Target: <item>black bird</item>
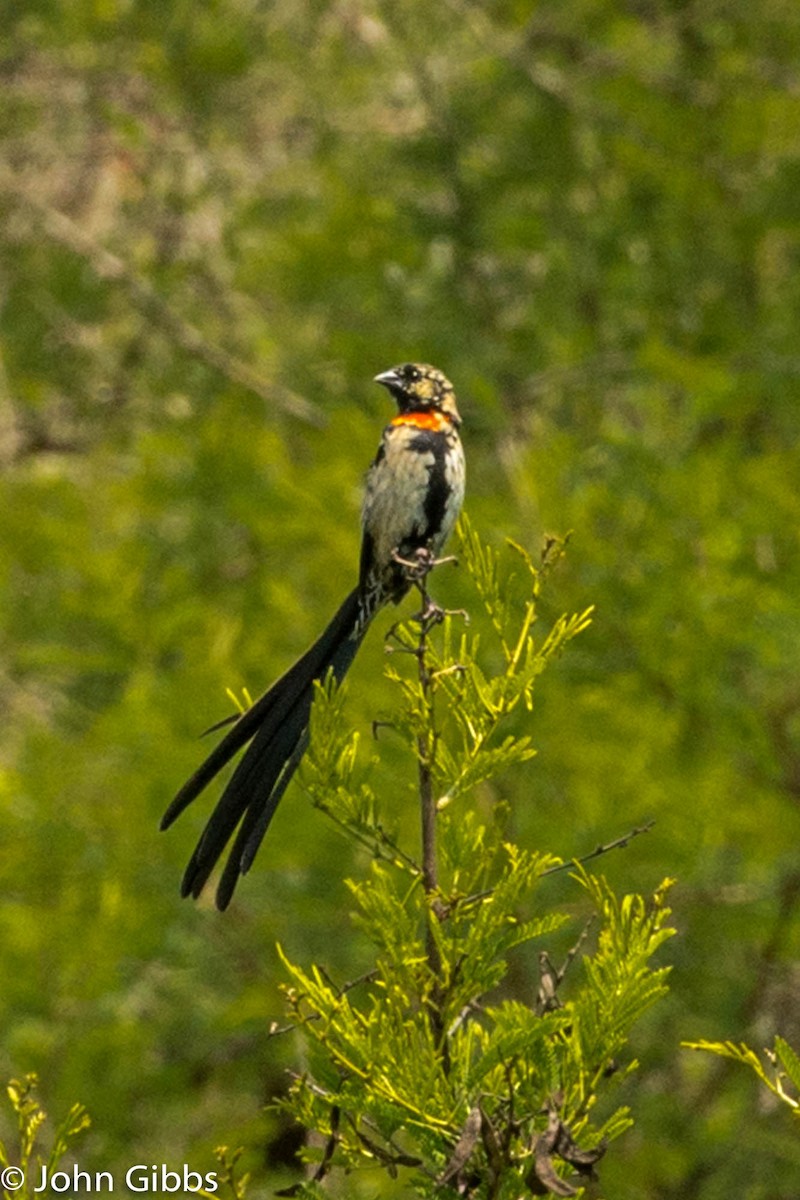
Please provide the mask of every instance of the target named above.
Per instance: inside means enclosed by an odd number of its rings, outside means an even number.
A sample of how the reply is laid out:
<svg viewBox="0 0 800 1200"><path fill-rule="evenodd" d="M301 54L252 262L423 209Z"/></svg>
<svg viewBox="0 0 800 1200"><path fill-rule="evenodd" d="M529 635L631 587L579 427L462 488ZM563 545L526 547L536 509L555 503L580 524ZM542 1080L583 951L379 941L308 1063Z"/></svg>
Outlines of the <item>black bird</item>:
<svg viewBox="0 0 800 1200"><path fill-rule="evenodd" d="M409 560L420 548L438 555L457 520L464 496L465 464L458 428L461 422L452 385L440 371L429 365L408 363L376 375L376 381L387 388L397 403L398 415L386 426L374 461L368 473L362 512L362 542L358 583L315 643L266 693L238 718L216 747L176 795L160 823L165 830L243 746L250 743L227 784L199 840L183 877L181 895L197 897L235 832L235 840L217 887L216 904L221 911L228 907L240 875L248 872L279 802L304 753L315 681L324 679L329 668L340 682L351 664L372 618L387 602L399 603L411 586L407 570L397 558Z"/></svg>

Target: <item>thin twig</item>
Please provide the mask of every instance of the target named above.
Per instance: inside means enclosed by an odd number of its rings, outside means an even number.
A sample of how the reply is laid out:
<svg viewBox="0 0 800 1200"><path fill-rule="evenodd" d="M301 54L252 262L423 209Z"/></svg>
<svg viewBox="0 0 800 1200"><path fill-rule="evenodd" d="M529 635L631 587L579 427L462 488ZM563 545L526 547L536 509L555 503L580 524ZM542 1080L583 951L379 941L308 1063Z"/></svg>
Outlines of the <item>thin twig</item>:
<svg viewBox="0 0 800 1200"><path fill-rule="evenodd" d="M400 864L414 876L418 876L422 873L419 866L378 823L367 830L363 830L354 822L340 817L322 801L314 800L314 807L325 814L331 821L351 837L360 845L372 853L376 859Z"/></svg>
<svg viewBox="0 0 800 1200"><path fill-rule="evenodd" d="M428 667L428 640L431 629L442 622L446 613L431 600L427 587L428 574L437 566L456 561L453 556L437 559L427 549L419 548L413 558L407 559L395 554L395 561L405 568L407 576L420 593L421 609L412 619L417 623L419 631L417 643L412 651L418 661L418 677L425 708L425 727L418 733L417 744L421 813L422 879L425 892L431 898L438 890L438 871L436 847L436 830L437 806L433 791L433 769L436 753L437 734L434 709L435 677ZM435 956L439 966L437 949Z"/></svg>
<svg viewBox="0 0 800 1200"><path fill-rule="evenodd" d="M320 1019L321 1013L315 1013L296 1021L279 1026L274 1021L268 1029L267 1037L271 1038L293 1032L309 1023ZM378 976L378 970L374 969L344 984L338 989L334 988L339 999L353 989L363 984L371 982ZM298 1005L302 1000L304 993L298 997Z"/></svg>
<svg viewBox="0 0 800 1200"><path fill-rule="evenodd" d="M613 850L625 848L635 838L650 831L655 826L655 820L651 819L641 826L636 827L625 834L610 842L596 846L594 850L584 855L551 867L542 872L542 877L572 868L577 864L582 865Z"/></svg>
<svg viewBox="0 0 800 1200"><path fill-rule="evenodd" d="M655 820L650 820L640 827L636 827L618 838L606 844L598 845L595 849L583 856L570 859L548 868L541 873L540 878L570 869L577 865L582 865L612 850L626 847L634 838L651 830L655 824ZM456 906L460 908L481 902L493 896L494 888L489 889L452 900L443 911L441 915L449 915Z"/></svg>
<svg viewBox="0 0 800 1200"><path fill-rule="evenodd" d="M544 950L539 954L540 984L537 995L536 1010L539 1015L552 1011L562 1006L558 994L558 989L563 981L568 970L588 935L591 927L596 919L593 913L586 922L575 944L568 950L561 967L557 969L553 967L548 954Z"/></svg>

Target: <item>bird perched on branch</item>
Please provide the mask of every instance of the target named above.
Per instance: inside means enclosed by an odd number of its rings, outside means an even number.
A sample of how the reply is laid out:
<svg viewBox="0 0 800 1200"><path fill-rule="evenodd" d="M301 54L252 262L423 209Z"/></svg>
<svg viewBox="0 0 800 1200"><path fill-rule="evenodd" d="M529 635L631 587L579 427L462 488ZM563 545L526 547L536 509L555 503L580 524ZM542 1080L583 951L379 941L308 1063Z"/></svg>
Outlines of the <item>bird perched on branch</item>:
<svg viewBox="0 0 800 1200"><path fill-rule="evenodd" d="M160 823L165 830L243 746L249 744L206 825L185 872L180 893L197 898L233 835L235 839L218 885L215 903L223 911L229 903L240 875L248 872L279 802L306 749L315 682L323 680L330 668L338 682L344 677L376 612L389 602L398 603L412 586L407 562L421 551L437 556L456 522L464 496L465 464L458 429L461 422L452 385L440 371L429 365L408 363L376 375L376 381L387 388L397 404L398 413L386 427L368 475L362 511L362 542L358 582L316 642L265 694L240 716L221 723L232 727L176 795Z"/></svg>

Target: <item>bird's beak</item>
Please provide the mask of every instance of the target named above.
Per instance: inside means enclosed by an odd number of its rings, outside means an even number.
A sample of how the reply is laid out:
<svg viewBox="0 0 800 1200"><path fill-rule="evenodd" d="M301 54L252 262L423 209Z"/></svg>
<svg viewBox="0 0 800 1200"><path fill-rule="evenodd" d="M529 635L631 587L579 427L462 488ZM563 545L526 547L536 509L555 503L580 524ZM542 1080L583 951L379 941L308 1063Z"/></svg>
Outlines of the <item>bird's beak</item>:
<svg viewBox="0 0 800 1200"><path fill-rule="evenodd" d="M374 381L390 389L396 386L400 383L400 379L396 369L391 369L375 376Z"/></svg>

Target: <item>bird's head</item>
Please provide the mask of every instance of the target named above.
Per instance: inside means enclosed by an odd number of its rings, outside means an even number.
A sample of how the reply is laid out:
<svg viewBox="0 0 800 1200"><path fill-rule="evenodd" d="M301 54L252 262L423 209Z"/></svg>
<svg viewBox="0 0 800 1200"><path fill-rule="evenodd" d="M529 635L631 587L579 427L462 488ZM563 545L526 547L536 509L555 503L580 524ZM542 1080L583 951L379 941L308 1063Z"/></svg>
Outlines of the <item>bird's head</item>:
<svg viewBox="0 0 800 1200"><path fill-rule="evenodd" d="M386 387L394 398L401 414L434 411L442 412L456 425L460 425L461 421L452 384L440 370L428 364L405 363L375 376L375 381Z"/></svg>

